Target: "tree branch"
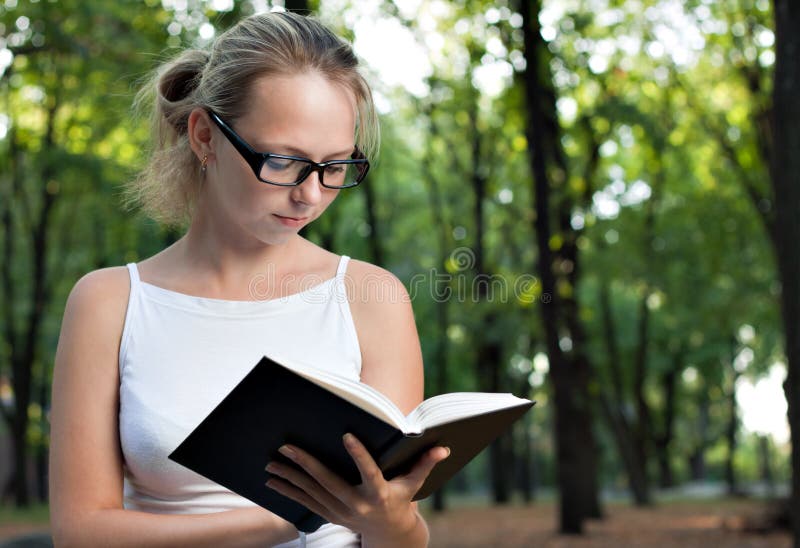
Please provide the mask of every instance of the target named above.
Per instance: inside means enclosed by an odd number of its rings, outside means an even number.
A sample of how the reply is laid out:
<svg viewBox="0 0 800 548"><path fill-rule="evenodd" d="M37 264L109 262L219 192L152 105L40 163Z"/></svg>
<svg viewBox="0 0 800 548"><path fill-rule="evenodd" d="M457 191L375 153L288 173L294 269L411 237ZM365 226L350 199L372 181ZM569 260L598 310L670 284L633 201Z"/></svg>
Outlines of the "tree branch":
<svg viewBox="0 0 800 548"><path fill-rule="evenodd" d="M724 155L728 159L735 171L746 193L754 206L771 238L775 232L775 221L772 208L768 209L763 207L764 199L772 203L771 197L767 189L762 187L751 175L751 170L742 165L735 148L729 141L721 127L713 121L705 109L700 108L694 98L695 94L676 76L676 83L684 90L688 106L694 111L706 132L714 138Z"/></svg>

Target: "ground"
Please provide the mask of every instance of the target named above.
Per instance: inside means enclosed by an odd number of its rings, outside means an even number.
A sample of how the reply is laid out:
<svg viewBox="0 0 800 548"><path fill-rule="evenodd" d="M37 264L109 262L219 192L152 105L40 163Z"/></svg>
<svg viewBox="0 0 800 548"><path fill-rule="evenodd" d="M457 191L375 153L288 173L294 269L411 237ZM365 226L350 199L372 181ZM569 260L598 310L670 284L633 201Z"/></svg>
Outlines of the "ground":
<svg viewBox="0 0 800 548"><path fill-rule="evenodd" d="M788 532L757 533L748 531L749 526L762 521L764 503L745 500L673 502L646 509L632 508L626 505L606 505L606 519L588 522L586 534L580 537L556 535L554 531L556 522L555 507L551 504L506 508L465 508L439 515L427 515L432 538L431 548L503 547L584 548L619 547L664 547L677 546L681 548L704 547L760 547L791 548L791 539Z"/></svg>
<svg viewBox="0 0 800 548"><path fill-rule="evenodd" d="M455 508L437 516L425 511L431 531L431 548L505 547L584 548L627 547L671 547L690 548L694 547L791 548L791 539L787 532L756 533L749 530L752 524L761 523L765 507L763 502L745 499L724 499L720 500L663 503L648 509L637 509L621 504L606 505L606 519L588 523L586 534L580 537L556 535L554 531L556 520L554 504L550 503L496 508L476 507ZM26 516L5 512L0 507L0 545L13 536L47 530L46 512L39 511Z"/></svg>

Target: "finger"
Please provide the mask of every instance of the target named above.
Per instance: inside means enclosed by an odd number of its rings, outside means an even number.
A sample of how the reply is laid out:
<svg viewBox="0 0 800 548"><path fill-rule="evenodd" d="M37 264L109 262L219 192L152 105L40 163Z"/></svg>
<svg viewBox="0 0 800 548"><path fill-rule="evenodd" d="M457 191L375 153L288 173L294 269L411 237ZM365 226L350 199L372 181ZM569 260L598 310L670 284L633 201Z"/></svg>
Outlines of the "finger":
<svg viewBox="0 0 800 548"><path fill-rule="evenodd" d="M382 472L364 445L353 435L349 433L344 435L343 440L346 449L353 459L361 475L363 485L374 491L378 489L382 483L386 481Z"/></svg>
<svg viewBox="0 0 800 548"><path fill-rule="evenodd" d="M354 491L353 487L334 473L319 461L308 453L295 446L285 445L279 449L279 452L300 466L310 476L329 493L347 506L349 506L353 503Z"/></svg>
<svg viewBox="0 0 800 548"><path fill-rule="evenodd" d="M450 456L450 449L447 447L438 446L429 450L421 457L410 471L402 478L413 487L415 494L423 484L428 476L436 465Z"/></svg>
<svg viewBox="0 0 800 548"><path fill-rule="evenodd" d="M266 482L266 486L304 506L309 510L319 515L333 524L336 520L336 515L326 507L315 499L300 489L285 480L278 478L271 478Z"/></svg>
<svg viewBox="0 0 800 548"><path fill-rule="evenodd" d="M279 477L284 481L289 483L317 501L318 503L336 513L341 513L345 510L341 501L329 492L313 478L304 472L293 467L275 462L270 462L266 468L269 473Z"/></svg>

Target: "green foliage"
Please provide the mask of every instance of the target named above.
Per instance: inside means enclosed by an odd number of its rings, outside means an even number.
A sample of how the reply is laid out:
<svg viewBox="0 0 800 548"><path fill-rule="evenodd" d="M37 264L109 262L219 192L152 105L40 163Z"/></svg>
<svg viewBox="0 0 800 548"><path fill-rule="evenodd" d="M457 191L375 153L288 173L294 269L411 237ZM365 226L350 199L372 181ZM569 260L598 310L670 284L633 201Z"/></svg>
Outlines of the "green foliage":
<svg viewBox="0 0 800 548"><path fill-rule="evenodd" d="M588 334L587 351L596 370L595 390L607 394L612 381L599 298L602 285L608 283L624 386L631 385L641 301L648 303L649 319L646 396L660 425L666 403L661 378L679 360L676 441L670 449L680 476L688 453L700 442L711 446L710 460L719 457L734 356L747 345L755 355L744 375L756 377L781 356L775 264L766 231L771 209L758 122L766 107L771 75L769 2L685 2L677 20L670 22L666 1L588 2L545 2L540 19L548 46L568 170L559 195L573 205L569 221L578 237L580 281L576 288L563 283L558 291L576 298ZM420 41L435 32L441 37L441 51L432 51L427 96L414 97L404 90L380 89L392 108L383 115L383 149L366 183L375 193L376 226L368 224L363 193L345 191L306 236L356 258L371 259L370 234L377 234L387 267L410 287L425 358L429 392L438 369L446 366L449 390L469 390L480 386L475 361L478 334L500 343L504 388L540 400L530 426L545 482L552 480L551 407L545 387L527 383L533 357L545 347L535 313L542 304L541 286L532 278L537 255L520 70L523 66L521 34L512 3L467 0L440 5L422 1L417 19L388 1L382 11L401 21ZM119 191L141 165L149 138L144 121L131 117L132 96L152 68L179 46L201 41L200 26L209 23L219 32L251 9L248 2L235 2L232 12L214 13L211 2L192 0L179 12L159 2L18 1L0 6L0 30L13 61L0 76L0 107L7 131L0 141L0 213L10 209L12 225L13 329L21 333L31 309L32 231L47 192L56 197L47 231L46 281L51 294L38 342L37 383L48 383L65 298L78 277L93 269L143 259L164 247L172 235L120 206ZM505 286L505 298L475 299L474 272L454 260L459 248L475 251L481 242L487 271ZM703 41L670 51L662 46L665 33L683 22ZM480 71L493 64L507 68L498 94L478 86ZM470 181L477 172L486 181L482 234L474 222L475 196ZM449 279L448 326L439 327L436 275ZM607 432L602 437L606 479L613 484L621 475ZM747 477L755 477L755 450L748 440L737 462ZM0 379L9 378L10 339L0 343ZM697 432L702 398L709 398L708 431ZM46 439L41 421L32 420L30 441ZM755 337L745 342L738 338L742 325L753 326ZM438 345L447 343L447 363L434 362ZM553 249L565 245L563 232L550 241ZM348 16L333 24L349 35ZM430 194L438 188L442 205L437 211ZM686 368L697 372L697 380L687 381ZM0 293L0 306L12 296Z"/></svg>
<svg viewBox="0 0 800 548"><path fill-rule="evenodd" d="M45 528L49 522L49 507L45 504L38 504L22 509L15 508L10 506L4 506L0 505L0 525L38 524Z"/></svg>

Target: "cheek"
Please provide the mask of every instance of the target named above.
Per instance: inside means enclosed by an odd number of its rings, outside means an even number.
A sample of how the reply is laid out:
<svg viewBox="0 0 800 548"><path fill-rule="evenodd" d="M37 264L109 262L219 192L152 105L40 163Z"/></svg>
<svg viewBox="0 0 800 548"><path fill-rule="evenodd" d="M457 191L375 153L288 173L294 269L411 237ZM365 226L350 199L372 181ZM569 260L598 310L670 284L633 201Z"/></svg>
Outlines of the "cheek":
<svg viewBox="0 0 800 548"><path fill-rule="evenodd" d="M226 206L240 212L256 212L263 210L263 206L272 199L269 186L262 183L257 180L248 166L244 165L231 165L227 169L220 179L218 191L220 202Z"/></svg>
<svg viewBox="0 0 800 548"><path fill-rule="evenodd" d="M229 178L223 181L219 189L221 194L220 199L220 203L230 214L243 215L250 211L255 210L255 201L254 193L250 185L245 181L235 178Z"/></svg>
<svg viewBox="0 0 800 548"><path fill-rule="evenodd" d="M257 220L277 210L285 209L282 203L286 202L285 191L279 187L274 187L263 183L250 181L242 181L242 189L239 198L241 208L248 214L250 218Z"/></svg>

